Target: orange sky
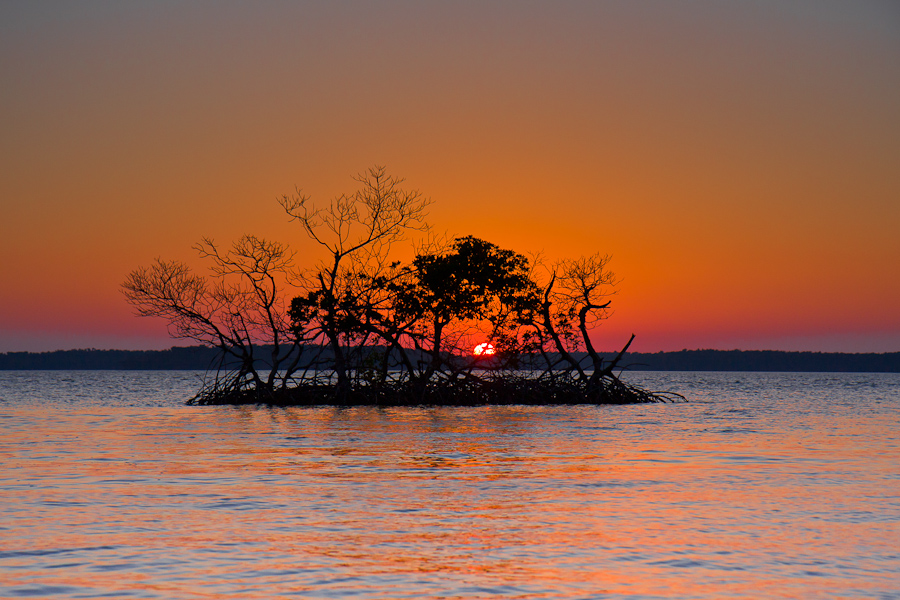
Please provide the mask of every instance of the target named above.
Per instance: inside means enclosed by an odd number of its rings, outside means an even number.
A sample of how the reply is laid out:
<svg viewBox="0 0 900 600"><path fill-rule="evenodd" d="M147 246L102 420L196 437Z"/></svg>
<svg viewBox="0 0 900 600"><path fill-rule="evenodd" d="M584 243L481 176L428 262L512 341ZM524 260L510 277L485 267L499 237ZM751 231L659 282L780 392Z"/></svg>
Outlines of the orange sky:
<svg viewBox="0 0 900 600"><path fill-rule="evenodd" d="M349 176L380 163L435 200L430 219L438 231L475 235L522 252L542 251L551 258L605 251L622 280L613 317L596 332L600 347L617 348L634 331L637 351L717 348L861 351L900 351L900 33L900 4L884 1L695 1L685 2L334 2L308 3L166 2L142 3L5 1L0 7L0 351L78 348L163 348L172 345L161 322L135 318L117 288L129 271L158 257L190 259L192 243L205 234L224 242L248 232L302 245L300 231L287 223L274 199L297 186L323 200L355 188Z"/></svg>

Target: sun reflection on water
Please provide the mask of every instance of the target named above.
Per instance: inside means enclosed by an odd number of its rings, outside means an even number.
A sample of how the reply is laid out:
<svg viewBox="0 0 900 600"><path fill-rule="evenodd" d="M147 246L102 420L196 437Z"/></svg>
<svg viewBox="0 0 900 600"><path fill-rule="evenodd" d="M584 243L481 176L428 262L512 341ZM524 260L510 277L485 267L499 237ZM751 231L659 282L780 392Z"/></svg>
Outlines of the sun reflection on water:
<svg viewBox="0 0 900 600"><path fill-rule="evenodd" d="M4 407L0 491L0 591L9 596L92 597L101 595L194 598L239 594L246 598L296 596L572 598L601 597L653 598L872 597L897 587L900 564L896 549L900 519L896 430L900 393L879 409L806 404L776 410L747 388L740 400L636 407L522 407L430 409L300 409L151 407L65 408L37 406Z"/></svg>

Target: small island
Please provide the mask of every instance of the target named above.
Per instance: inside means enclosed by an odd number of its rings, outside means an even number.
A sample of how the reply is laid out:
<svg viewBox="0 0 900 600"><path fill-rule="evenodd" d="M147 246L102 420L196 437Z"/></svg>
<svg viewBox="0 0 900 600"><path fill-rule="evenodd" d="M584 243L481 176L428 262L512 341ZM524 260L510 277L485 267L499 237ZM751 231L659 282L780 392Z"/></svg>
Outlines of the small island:
<svg viewBox="0 0 900 600"><path fill-rule="evenodd" d="M436 238L424 218L430 201L418 192L402 189L403 180L388 175L383 167L375 167L356 177L360 189L318 207L300 191L278 200L287 215L321 251L317 262L306 268L297 267L297 254L284 244L247 234L226 248L205 237L195 248L211 265L207 276L196 274L183 262L162 260L130 272L121 289L139 315L166 319L173 337L195 341L218 349L206 381L190 404L338 405L373 405L620 404L682 400L677 393L649 391L622 381L620 362L635 336L611 359L597 352L588 333L607 315L617 278L608 268L610 257L599 253L549 264L472 236ZM413 259L405 264L393 254L417 232Z"/></svg>

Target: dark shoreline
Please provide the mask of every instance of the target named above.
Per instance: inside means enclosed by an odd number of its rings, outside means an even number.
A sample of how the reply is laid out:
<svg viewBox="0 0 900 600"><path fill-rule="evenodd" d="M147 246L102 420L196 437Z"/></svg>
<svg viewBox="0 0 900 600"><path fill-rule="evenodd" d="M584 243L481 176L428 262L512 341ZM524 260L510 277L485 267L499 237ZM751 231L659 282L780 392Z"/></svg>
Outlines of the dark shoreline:
<svg viewBox="0 0 900 600"><path fill-rule="evenodd" d="M722 371L775 372L863 372L900 373L900 352L886 353L843 353L719 350L684 350L676 352L626 353L619 365L630 371ZM200 346L176 347L160 351L101 350L94 349L70 350L37 353L27 352L0 353L0 370L206 370L217 355L217 350ZM607 358L612 358L615 353L606 353Z"/></svg>

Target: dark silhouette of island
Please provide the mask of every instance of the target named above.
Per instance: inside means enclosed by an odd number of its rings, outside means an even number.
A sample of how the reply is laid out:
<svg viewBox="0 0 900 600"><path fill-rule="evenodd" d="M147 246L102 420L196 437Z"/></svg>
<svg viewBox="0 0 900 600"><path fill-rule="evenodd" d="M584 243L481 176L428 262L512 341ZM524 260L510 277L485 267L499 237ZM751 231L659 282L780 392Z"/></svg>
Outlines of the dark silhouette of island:
<svg viewBox="0 0 900 600"><path fill-rule="evenodd" d="M672 352L642 353L625 353L618 366L631 371L710 371L767 372L827 372L900 373L900 352L886 353L843 353L780 351L701 350L684 350ZM16 352L0 353L0 370L207 370L219 356L219 349L206 346L189 346L157 351L78 349L43 352ZM602 353L605 359L611 359L616 353ZM585 358L582 352L576 358Z"/></svg>
<svg viewBox="0 0 900 600"><path fill-rule="evenodd" d="M355 177L359 189L318 205L300 191L278 200L287 215L319 250L300 254L283 243L247 234L225 247L206 237L194 247L209 266L205 276L182 261L157 259L153 264L133 270L121 285L122 293L140 316L164 319L172 336L215 348L201 389L191 404L358 405L612 404L679 400L678 393L649 391L623 381L618 364L634 339L633 334L618 354L607 358L596 350L588 333L607 316L617 278L607 267L611 257L599 253L547 263L537 255L529 257L473 236L435 237L425 219L429 199L402 187L403 180L388 175L383 167L375 167ZM415 257L409 262L398 260L393 247L406 239Z"/></svg>

